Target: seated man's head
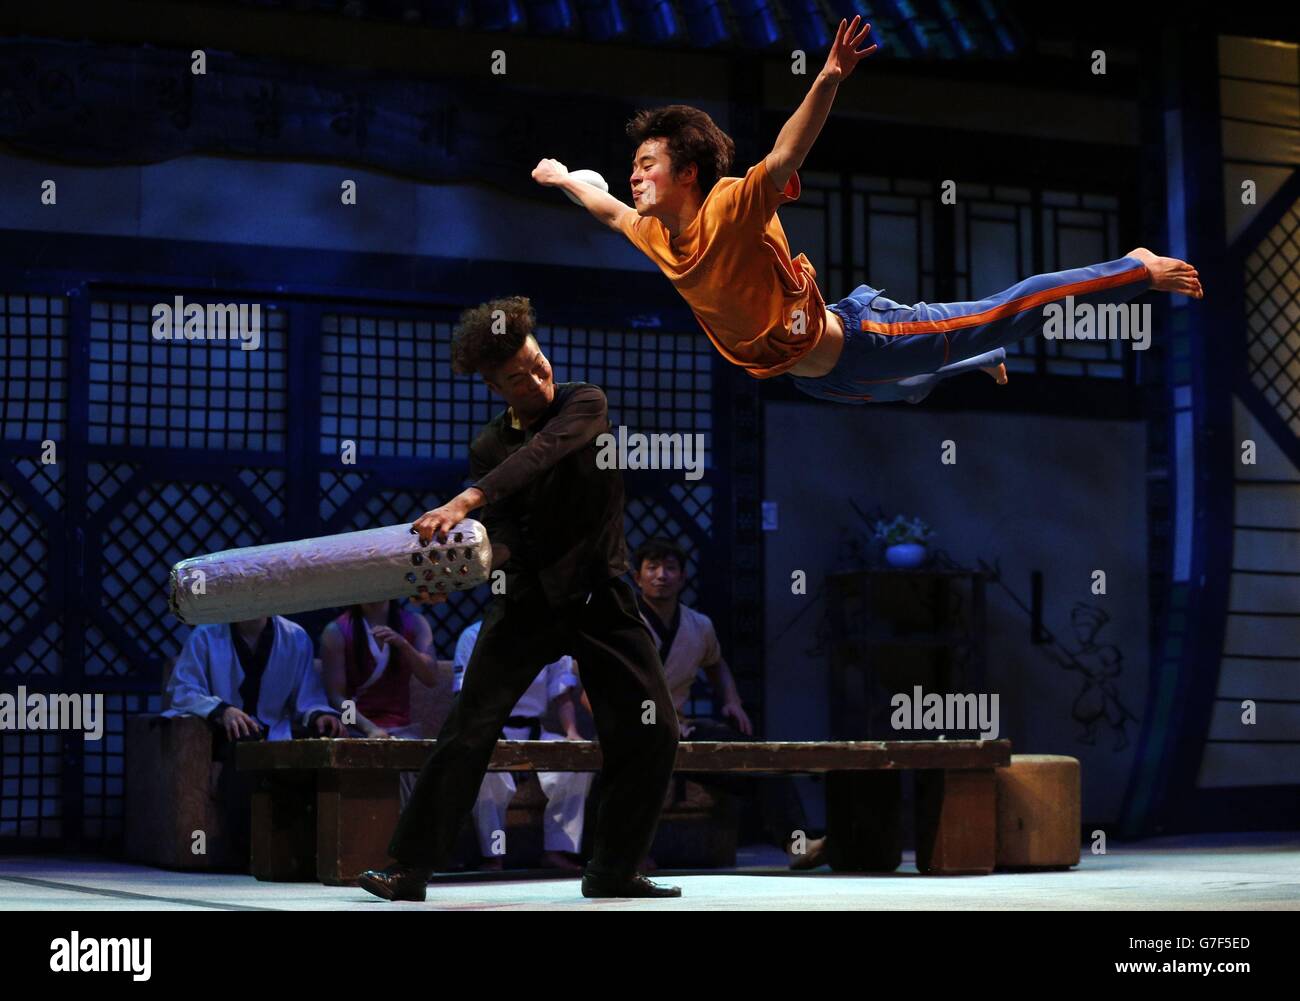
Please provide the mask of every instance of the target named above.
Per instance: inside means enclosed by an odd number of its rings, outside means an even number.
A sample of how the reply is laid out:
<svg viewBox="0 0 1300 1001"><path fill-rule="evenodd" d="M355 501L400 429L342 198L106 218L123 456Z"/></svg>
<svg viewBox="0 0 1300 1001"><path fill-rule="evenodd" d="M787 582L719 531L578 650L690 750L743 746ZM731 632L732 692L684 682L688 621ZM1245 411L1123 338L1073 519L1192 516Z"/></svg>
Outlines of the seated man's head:
<svg viewBox="0 0 1300 1001"><path fill-rule="evenodd" d="M671 601L676 599L686 583L686 555L684 549L667 538L657 537L647 540L635 550L633 561L633 571L636 584L646 598L651 601Z"/></svg>
<svg viewBox="0 0 1300 1001"><path fill-rule="evenodd" d="M509 405L521 422L526 423L539 416L553 402L555 391L552 370L534 335L535 319L528 297L515 296L489 301L462 313L453 335L452 354L453 369L459 374L479 374L491 390Z"/></svg>
<svg viewBox="0 0 1300 1001"><path fill-rule="evenodd" d="M719 178L729 172L735 153L734 143L705 112L685 104L639 111L627 125L627 134L636 144L630 180L634 206L640 215L662 218L680 214L683 205L692 200L703 200Z"/></svg>
<svg viewBox="0 0 1300 1001"><path fill-rule="evenodd" d="M355 619L361 618L372 619L397 620L400 613L400 607L397 600L384 600L382 601L360 603L349 607L349 614Z"/></svg>

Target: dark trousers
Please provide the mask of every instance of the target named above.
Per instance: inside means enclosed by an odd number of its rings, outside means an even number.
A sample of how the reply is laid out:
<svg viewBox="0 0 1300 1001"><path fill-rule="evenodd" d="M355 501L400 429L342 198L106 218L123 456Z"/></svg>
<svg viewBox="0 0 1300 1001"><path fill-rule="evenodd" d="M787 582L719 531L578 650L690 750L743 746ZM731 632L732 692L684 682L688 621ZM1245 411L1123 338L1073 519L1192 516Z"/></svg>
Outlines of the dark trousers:
<svg viewBox="0 0 1300 1001"><path fill-rule="evenodd" d="M803 805L791 775L754 776L701 773L691 775L692 780L708 788L719 789L741 797L756 796L763 832L771 843L784 848L797 829L810 837ZM749 741L757 738L745 735L726 723L718 720L693 718L689 721L690 731L685 739L692 741Z"/></svg>
<svg viewBox="0 0 1300 1001"><path fill-rule="evenodd" d="M649 850L671 779L679 735L677 719L653 637L638 614L630 586L618 577L597 588L588 601L555 610L542 600L494 601L489 607L467 668L462 691L437 739L437 745L424 766L391 840L389 854L400 863L438 869L447 867L460 826L472 808L502 728L519 699L545 665L568 653L575 657L591 704L603 761L600 781L604 790L597 814L589 873L618 880L630 876ZM654 723L647 723L647 702L654 705Z"/></svg>
<svg viewBox="0 0 1300 1001"><path fill-rule="evenodd" d="M249 862L251 837L251 800L256 780L255 773L238 770L235 760L236 745L242 741L230 741L223 729L213 728L213 760L222 764L217 782L216 797L221 812L231 854L231 863L238 868L246 868Z"/></svg>

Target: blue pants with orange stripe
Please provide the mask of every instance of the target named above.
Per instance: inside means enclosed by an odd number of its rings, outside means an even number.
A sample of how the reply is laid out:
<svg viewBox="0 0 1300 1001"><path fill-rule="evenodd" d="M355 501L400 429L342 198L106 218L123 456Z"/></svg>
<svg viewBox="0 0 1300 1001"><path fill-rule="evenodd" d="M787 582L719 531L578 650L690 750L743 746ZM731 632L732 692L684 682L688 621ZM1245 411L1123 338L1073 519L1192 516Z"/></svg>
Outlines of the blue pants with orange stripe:
<svg viewBox="0 0 1300 1001"><path fill-rule="evenodd" d="M834 370L818 378L792 377L799 390L818 398L854 404L903 400L919 403L941 379L980 367L995 365L1005 357L1005 346L1042 332L1047 319L1046 305L1072 296L1075 304L1112 304L1130 301L1150 288L1150 275L1142 262L1128 256L1113 261L1058 272L1032 276L989 298L955 303L903 305L882 296L880 291L864 284L831 308L844 322L845 343Z"/></svg>

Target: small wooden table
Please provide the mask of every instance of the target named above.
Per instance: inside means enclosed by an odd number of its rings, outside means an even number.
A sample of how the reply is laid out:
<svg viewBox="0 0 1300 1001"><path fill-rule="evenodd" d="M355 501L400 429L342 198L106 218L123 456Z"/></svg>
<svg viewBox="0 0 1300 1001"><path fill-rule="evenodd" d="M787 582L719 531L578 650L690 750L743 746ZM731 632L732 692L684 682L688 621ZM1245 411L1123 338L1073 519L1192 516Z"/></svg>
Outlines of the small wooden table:
<svg viewBox="0 0 1300 1001"><path fill-rule="evenodd" d="M892 872L901 862L899 801L894 795L898 771L917 771L916 856L918 869L924 874L989 874L995 863L996 803L994 768L1010 765L1011 747L1008 740L919 741L751 742L682 741L678 748L675 771L695 773L818 773L827 775L828 855L835 871ZM318 739L242 743L236 751L239 769L262 772L252 801L251 873L263 880L316 880L333 885L353 884L361 871L386 865L388 843L399 816L399 772L420 770L437 742L432 740ZM585 741L499 741L488 768L493 771L599 771L602 762L598 743ZM883 773L895 781L872 782Z"/></svg>

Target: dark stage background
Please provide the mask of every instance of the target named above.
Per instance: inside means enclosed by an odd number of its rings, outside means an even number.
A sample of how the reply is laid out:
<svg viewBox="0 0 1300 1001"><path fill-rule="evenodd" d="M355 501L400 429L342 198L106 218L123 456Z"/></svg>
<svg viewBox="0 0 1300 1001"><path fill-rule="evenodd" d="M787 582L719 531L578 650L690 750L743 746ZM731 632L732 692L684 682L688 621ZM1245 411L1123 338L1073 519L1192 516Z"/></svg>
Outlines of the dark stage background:
<svg viewBox="0 0 1300 1001"><path fill-rule="evenodd" d="M5 689L106 693L111 722L100 743L72 734L3 734L0 850L119 850L125 715L157 709L162 666L187 633L165 611L164 578L173 561L202 552L407 521L461 489L468 441L493 408L477 381L448 374L449 330L458 310L504 293L532 296L557 379L595 381L608 391L615 425L706 434L708 467L698 482L672 472L629 472L628 541L666 533L690 543L694 578L685 600L712 616L750 712L769 738L825 738L829 708L817 593L790 595L792 567L820 579L855 526L849 501L922 515L961 565L1000 564L1005 587L990 594L992 680L1016 751L1070 753L1084 760L1086 822L1133 836L1168 831L1300 825L1300 593L1300 72L1294 28L1245 12L1229 27L1193 7L1176 31L1134 13L1125 23L1089 12L1087 26L1026 3L489 3L267 2L7 5L0 21L0 675ZM668 284L631 248L527 175L542 155L599 171L626 198L626 120L636 108L681 100L707 109L738 142L737 174L763 155L824 57L827 18L853 9L875 21L885 49L848 82L802 174L804 196L780 215L794 250L807 252L831 301L866 281L900 301L975 298L1027 274L1116 257L1138 244L1193 260L1208 291L1204 303L1153 301L1155 343L1141 354L1117 343L1036 342L1012 354L1010 387L952 379L919 407L836 408L743 375L720 360ZM1042 621L1063 637L1080 602L1107 610L1107 642L1122 651L1127 730L1085 746L1071 720L1079 679L1045 666L1019 604L1036 570L1047 580ZM151 341L149 308L180 295L187 302L261 302L262 349ZM434 613L436 652L444 658L483 600L472 593ZM929 460L942 437L960 439L974 459L956 482ZM1089 596L1087 570L1110 568L1111 596ZM807 47L810 76L791 75L789 51ZM1241 700L1257 701L1263 726L1241 726ZM762 531L762 501L778 502L779 529ZM295 617L317 638L328 613ZM1260 446L1255 466L1240 463L1245 438ZM340 463L342 441L357 442L357 464ZM357 204L340 204L343 181L357 182ZM939 199L946 180L957 181L957 204Z"/></svg>

